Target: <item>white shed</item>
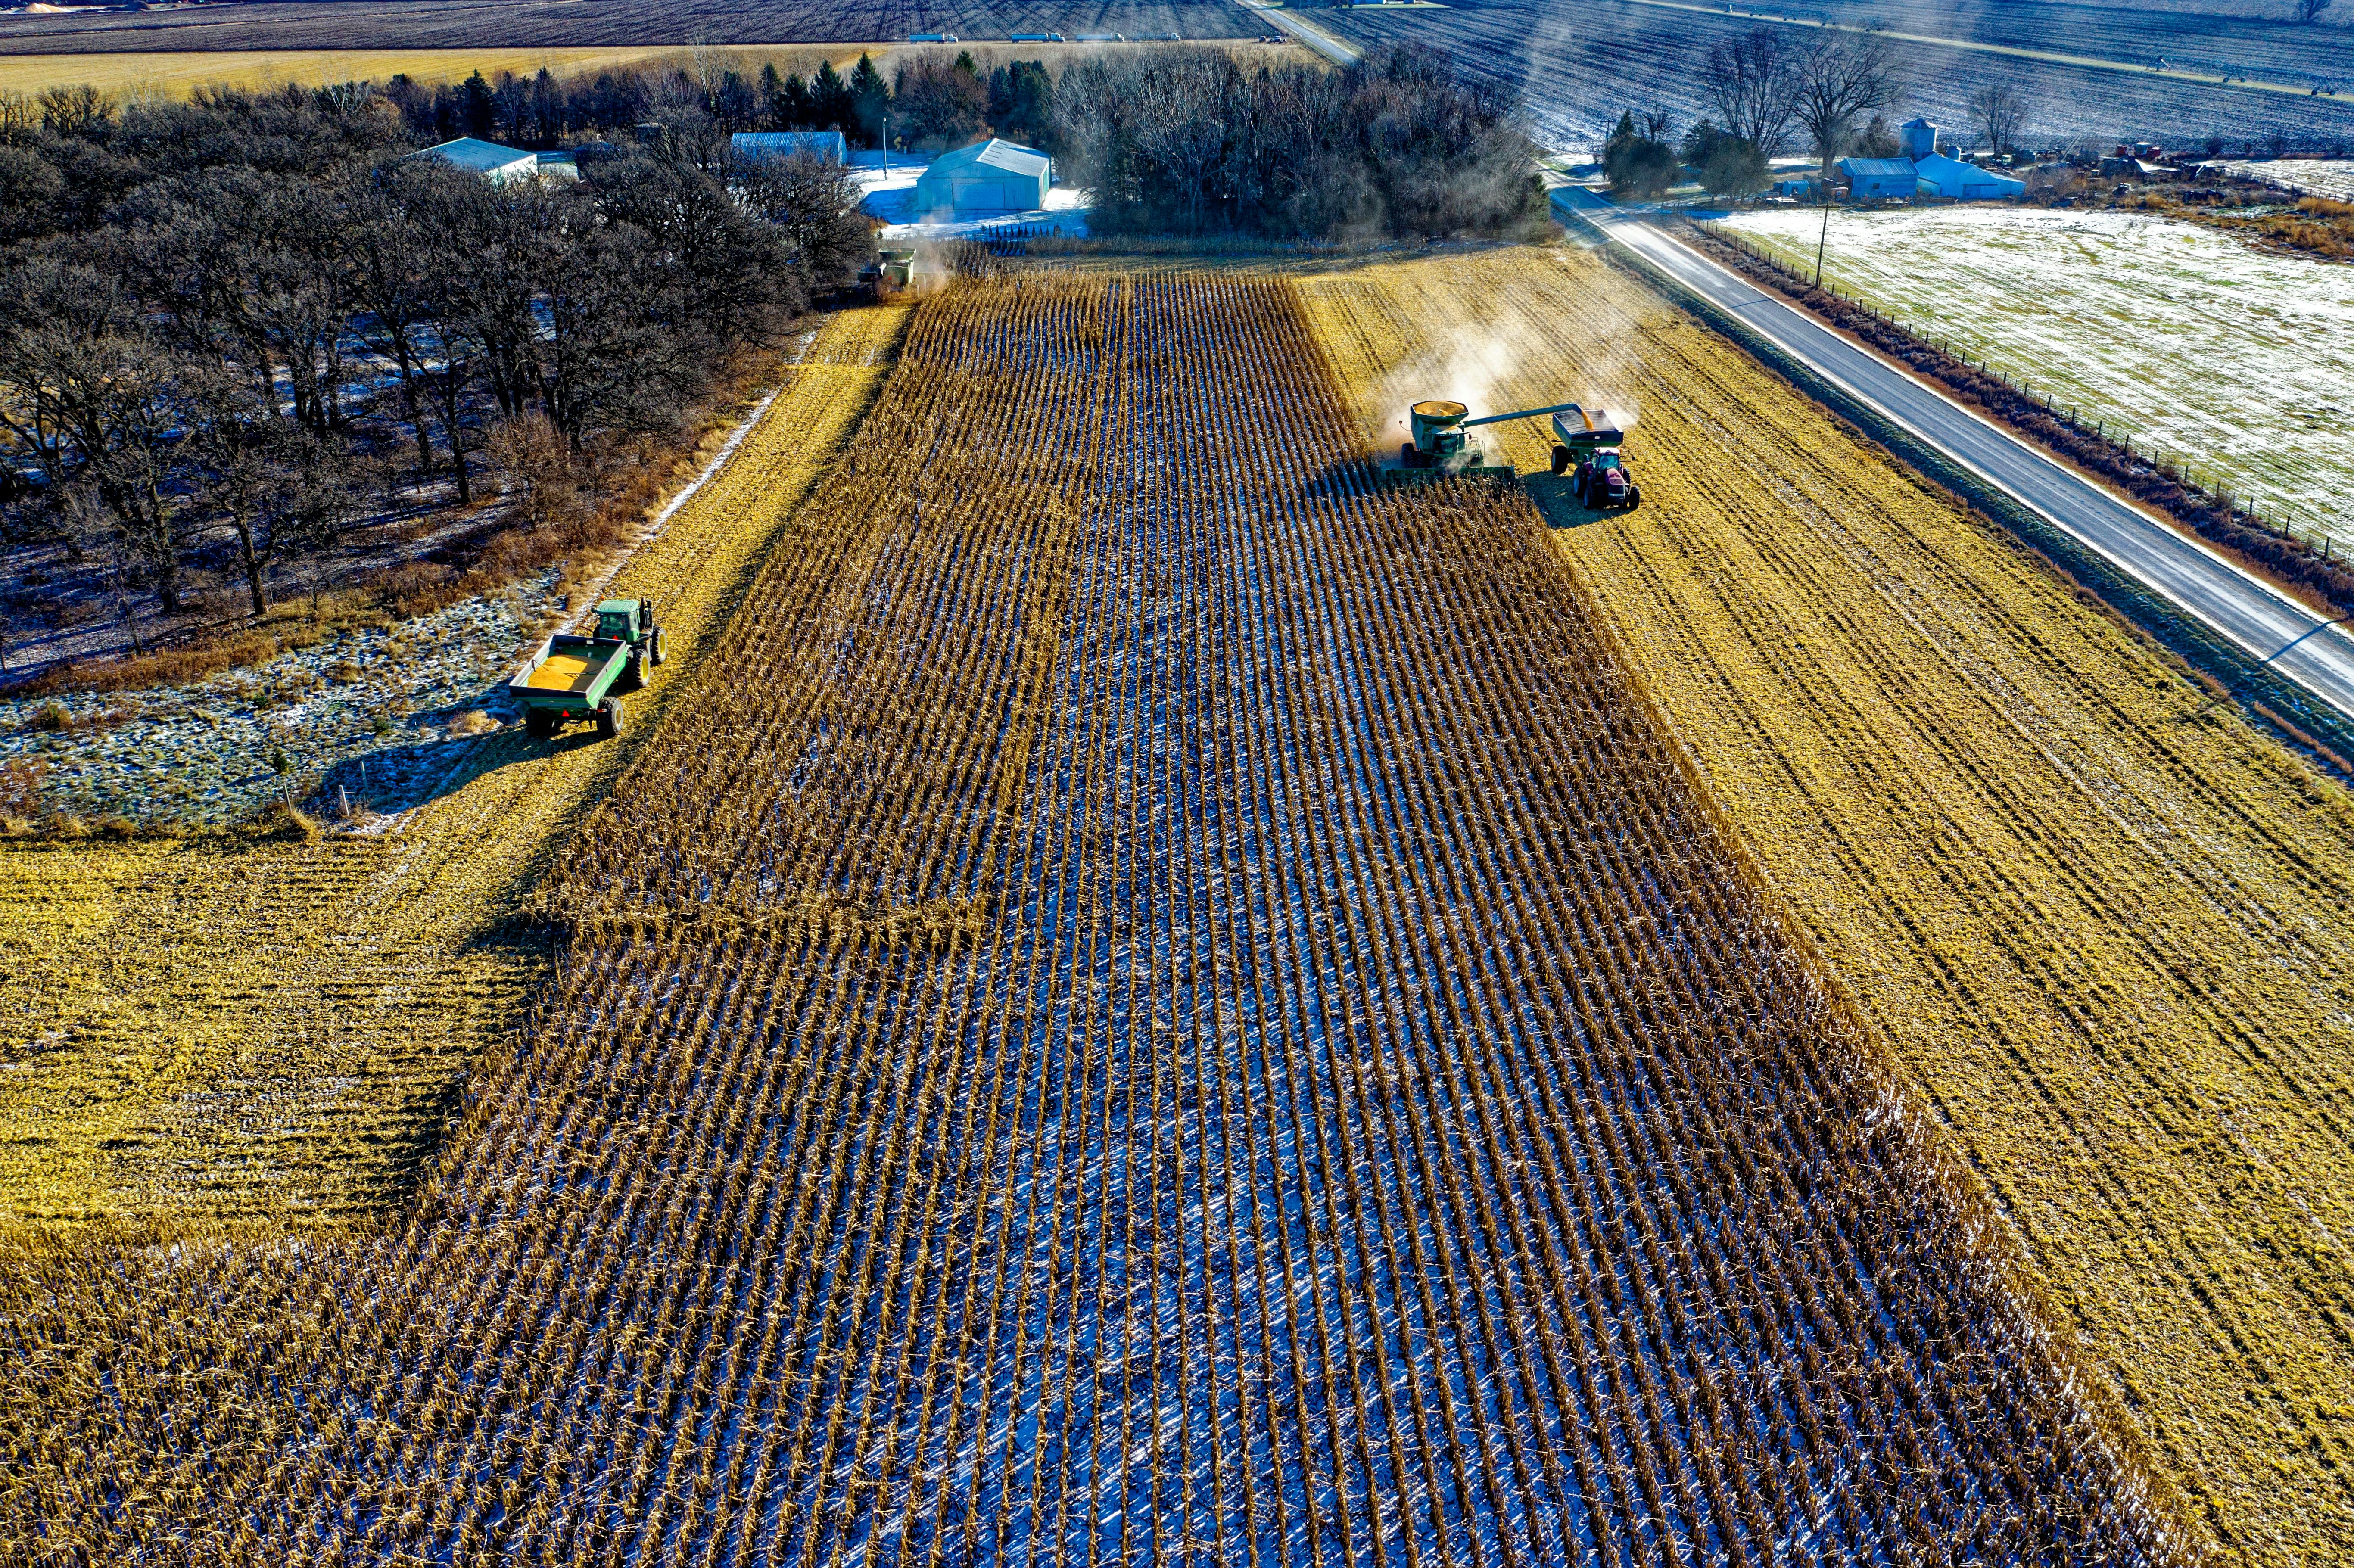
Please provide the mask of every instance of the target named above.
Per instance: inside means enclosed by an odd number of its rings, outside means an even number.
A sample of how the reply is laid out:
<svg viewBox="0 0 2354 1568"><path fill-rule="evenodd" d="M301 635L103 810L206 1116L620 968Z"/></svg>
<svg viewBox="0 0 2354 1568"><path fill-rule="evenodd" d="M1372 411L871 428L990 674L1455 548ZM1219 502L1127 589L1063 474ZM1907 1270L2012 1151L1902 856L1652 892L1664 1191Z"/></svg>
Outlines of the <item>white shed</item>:
<svg viewBox="0 0 2354 1568"><path fill-rule="evenodd" d="M496 184L514 179L535 177L539 174L539 159L535 153L514 149L472 137L462 137L423 150L415 156L437 158L476 174Z"/></svg>
<svg viewBox="0 0 2354 1568"><path fill-rule="evenodd" d="M1042 152L995 138L943 154L931 163L917 180L913 211L918 221L938 221L1035 210L1044 207L1052 181L1052 160Z"/></svg>

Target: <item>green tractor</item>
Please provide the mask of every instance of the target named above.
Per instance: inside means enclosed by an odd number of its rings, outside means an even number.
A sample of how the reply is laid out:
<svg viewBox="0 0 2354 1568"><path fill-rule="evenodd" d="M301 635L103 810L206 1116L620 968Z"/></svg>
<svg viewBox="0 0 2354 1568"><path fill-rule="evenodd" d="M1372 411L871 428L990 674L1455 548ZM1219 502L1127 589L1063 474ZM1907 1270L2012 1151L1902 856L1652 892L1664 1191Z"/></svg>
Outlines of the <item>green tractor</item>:
<svg viewBox="0 0 2354 1568"><path fill-rule="evenodd" d="M557 633L542 644L506 685L524 715L526 730L536 738L553 737L570 720L594 720L601 738L620 734L625 717L619 695L642 689L647 670L663 662L663 631L652 599L615 599L596 605L594 629L587 634Z"/></svg>

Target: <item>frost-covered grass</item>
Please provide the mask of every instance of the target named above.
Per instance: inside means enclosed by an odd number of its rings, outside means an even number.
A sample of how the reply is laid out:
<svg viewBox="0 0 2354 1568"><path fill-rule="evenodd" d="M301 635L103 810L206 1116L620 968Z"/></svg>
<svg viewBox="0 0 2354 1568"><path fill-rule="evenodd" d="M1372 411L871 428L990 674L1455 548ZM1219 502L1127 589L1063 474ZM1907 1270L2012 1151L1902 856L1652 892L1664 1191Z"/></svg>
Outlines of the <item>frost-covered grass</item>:
<svg viewBox="0 0 2354 1568"><path fill-rule="evenodd" d="M2231 172L2302 194L2354 203L2354 160L2338 160L2237 162L2226 165Z"/></svg>
<svg viewBox="0 0 2354 1568"><path fill-rule="evenodd" d="M1825 281L1892 312L1909 326L2028 383L2034 391L2131 438L2136 449L2189 461L2201 483L2216 482L2301 533L2328 535L2339 549L2354 546L2354 267L2262 250L2200 226L2137 214L1963 209L1832 215ZM1813 264L1818 213L1744 213L1726 226L1776 253Z"/></svg>

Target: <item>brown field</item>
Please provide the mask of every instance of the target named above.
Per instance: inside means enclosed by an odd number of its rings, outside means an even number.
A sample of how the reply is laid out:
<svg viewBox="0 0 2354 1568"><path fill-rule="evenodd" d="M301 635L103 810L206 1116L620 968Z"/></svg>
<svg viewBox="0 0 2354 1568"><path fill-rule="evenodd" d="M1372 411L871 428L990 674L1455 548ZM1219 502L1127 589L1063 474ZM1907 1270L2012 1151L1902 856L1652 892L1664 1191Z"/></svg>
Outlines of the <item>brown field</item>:
<svg viewBox="0 0 2354 1568"><path fill-rule="evenodd" d="M562 848L544 901L556 952L531 1019L482 1056L429 1179L386 1224L270 1245L108 1249L72 1236L0 1247L0 1448L16 1462L0 1557L206 1563L1409 1563L1432 1568L1705 1563L2170 1564L2181 1535L2129 1426L2055 1333L2004 1234L1885 1071L1884 1053L1760 885L1522 493L1507 489L1374 490L1351 409L1290 279L1172 269L958 281L917 306L897 366L845 454L790 520L719 641Z"/></svg>
<svg viewBox="0 0 2354 1568"><path fill-rule="evenodd" d="M1003 42L1016 34L1123 35L1130 40L1178 35L1187 39L1253 38L1276 30L1233 0L262 0L128 10L90 8L48 15L0 14L0 54L83 54L250 50L547 50L677 49L692 45L839 48L867 39L903 42L916 33L948 33L972 43Z"/></svg>
<svg viewBox="0 0 2354 1568"><path fill-rule="evenodd" d="M385 80L402 73L427 84L460 81L472 72L533 74L544 68L566 77L684 54L673 46L617 48L531 48L232 50L0 55L0 91L32 93L54 86L90 84L125 99L185 98L199 88L225 87L254 90L288 85L318 86L357 80ZM853 46L845 58L854 62L859 50ZM789 69L779 49L779 69Z"/></svg>
<svg viewBox="0 0 2354 1568"><path fill-rule="evenodd" d="M317 86L353 81L385 81L400 73L428 84L460 81L476 70L493 79L502 70L524 77L546 69L561 78L620 67L673 64L706 73L733 69L750 76L772 61L780 73L811 76L828 60L845 74L862 54L871 55L888 76L903 58L935 52L939 47L875 42L816 45L754 44L689 48L670 44L610 48L280 49L0 55L0 92L35 93L52 86L91 84L125 101L187 97L200 88L223 87L257 90L287 85ZM969 47L984 69L998 58L1041 58L1055 72L1087 48L1079 45L976 43ZM1316 63L1321 58L1297 48L1242 44L1230 47L1249 60ZM0 35L0 51L14 42Z"/></svg>
<svg viewBox="0 0 2354 1568"><path fill-rule="evenodd" d="M2290 1565L2354 1559L2354 807L2343 789L2244 726L1999 535L1807 405L1727 344L1582 252L1511 250L1333 271L1306 282L1324 347L1357 394L1368 440L1394 450L1394 405L1485 381L1491 408L1599 397L1640 408L1628 450L1646 494L1638 513L1596 518L1540 480L1556 547L1603 606L1716 794L2000 1204L2115 1387L2232 1560ZM1526 470L1543 465L1550 437L1535 423L1502 427L1500 444Z"/></svg>
<svg viewBox="0 0 2354 1568"><path fill-rule="evenodd" d="M517 936L513 918L701 656L794 505L871 399L907 312L896 307L836 316L790 370L762 424L657 537L628 559L605 592L659 597L670 658L652 685L630 700L632 726L616 745L578 726L551 745L512 728L454 747L456 776L444 792L385 837L261 842L34 843L0 848L0 1230L86 1221L340 1220L380 1207L404 1192L464 1069L499 1032L512 1030L546 977L546 944Z"/></svg>

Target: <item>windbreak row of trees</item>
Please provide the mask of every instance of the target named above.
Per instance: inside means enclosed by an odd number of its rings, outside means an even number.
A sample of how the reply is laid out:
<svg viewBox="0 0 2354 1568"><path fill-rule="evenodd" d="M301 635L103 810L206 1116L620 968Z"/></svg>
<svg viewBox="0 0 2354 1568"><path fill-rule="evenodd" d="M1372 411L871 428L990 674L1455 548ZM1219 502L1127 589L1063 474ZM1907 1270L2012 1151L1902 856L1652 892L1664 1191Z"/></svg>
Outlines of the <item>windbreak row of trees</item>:
<svg viewBox="0 0 2354 1568"><path fill-rule="evenodd" d="M381 94L289 91L259 97L211 92L191 103L101 114L66 132L51 122L18 126L0 153L0 173L52 200L9 208L15 241L0 252L0 524L9 546L63 540L71 557L103 571L115 603L150 594L166 614L182 609L192 570L239 581L257 613L290 559L333 547L355 524L475 500L486 449L499 460L508 530L557 524L589 506L607 465L644 439L668 437L741 351L764 342L863 262L866 230L843 172L802 161L771 167L731 188L693 164L640 151L588 168L580 181L492 183L413 150L402 116Z"/></svg>
<svg viewBox="0 0 2354 1568"><path fill-rule="evenodd" d="M523 148L553 148L586 137L619 138L649 122L663 126L672 141L715 159L730 133L750 131L838 130L856 145L879 146L886 134L894 145L916 148L956 145L988 128L1014 140L1041 143L1052 135L1053 81L1041 61L1013 61L984 70L968 50L954 57L917 55L889 78L864 55L847 74L827 60L808 79L768 62L757 71L684 66L611 70L565 79L544 69L532 77L474 74L461 83L428 86L397 76L385 91L417 138L432 141L472 135Z"/></svg>
<svg viewBox="0 0 2354 1568"><path fill-rule="evenodd" d="M1203 48L1101 56L1071 65L1056 86L1055 107L1062 179L1093 192L1092 225L1103 231L1235 232L1285 239L1509 232L1542 217L1544 202L1512 90L1458 74L1442 52L1403 48L1380 51L1342 70L1298 66L1247 70L1224 51Z"/></svg>
<svg viewBox="0 0 2354 1568"><path fill-rule="evenodd" d="M1896 154L1897 141L1882 112L1895 102L1903 84L1885 42L1876 35L1829 33L1798 43L1772 29L1758 28L1712 45L1699 78L1712 111L1672 142L1667 115L1655 111L1627 111L1604 147L1601 160L1616 189L1654 196L1673 182L1681 167L1690 167L1712 193L1729 196L1751 195L1769 184L1769 159L1793 145L1803 145L1819 159L1826 175L1840 155L1885 156ZM2023 108L2015 89L2005 88L2002 126L2010 134Z"/></svg>

